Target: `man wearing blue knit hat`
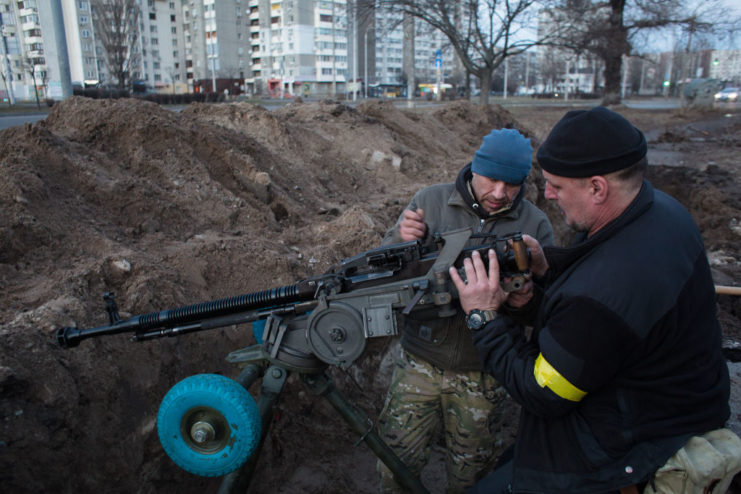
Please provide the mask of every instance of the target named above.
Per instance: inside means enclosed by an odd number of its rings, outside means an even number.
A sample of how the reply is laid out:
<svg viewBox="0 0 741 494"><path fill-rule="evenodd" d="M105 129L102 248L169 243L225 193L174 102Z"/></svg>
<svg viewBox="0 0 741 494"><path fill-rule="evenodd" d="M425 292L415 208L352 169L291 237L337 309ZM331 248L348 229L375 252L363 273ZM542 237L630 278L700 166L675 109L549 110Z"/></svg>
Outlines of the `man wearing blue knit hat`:
<svg viewBox="0 0 741 494"><path fill-rule="evenodd" d="M474 483L498 455L501 444L503 410L499 406L507 394L495 379L483 372L463 312L454 317L441 319L432 311L427 314L417 312L403 321L401 336L401 353L398 357L379 425L381 436L414 474L418 475L429 459L431 447L438 442L438 433L442 431L446 447L447 493L463 492ZM530 140L514 129L496 129L486 136L471 162L460 171L455 183L433 185L418 191L384 239L384 244L416 240L431 242L433 235L470 226L477 233L492 233L499 236L519 232L531 235L544 245L553 244L552 228L545 214L524 198L524 184L530 172L533 152ZM533 283L528 283L521 291L510 293L507 306L501 310L516 318L528 313L533 305ZM381 478L381 492L403 492L385 465L379 461L378 468ZM484 239L474 238L470 244L482 243Z"/></svg>

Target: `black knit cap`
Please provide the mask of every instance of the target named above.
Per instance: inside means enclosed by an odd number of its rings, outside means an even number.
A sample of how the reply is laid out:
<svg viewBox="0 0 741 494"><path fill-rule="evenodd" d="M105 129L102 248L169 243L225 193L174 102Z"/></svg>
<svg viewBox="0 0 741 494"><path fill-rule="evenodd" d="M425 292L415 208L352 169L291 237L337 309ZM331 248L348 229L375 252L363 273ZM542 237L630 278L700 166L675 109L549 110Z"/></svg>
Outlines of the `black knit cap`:
<svg viewBox="0 0 741 494"><path fill-rule="evenodd" d="M557 176L576 178L603 175L626 168L638 162L647 152L647 144L643 133L622 116L602 106L586 110L569 111L553 128L548 136L537 152L537 159L541 167L547 172Z"/></svg>

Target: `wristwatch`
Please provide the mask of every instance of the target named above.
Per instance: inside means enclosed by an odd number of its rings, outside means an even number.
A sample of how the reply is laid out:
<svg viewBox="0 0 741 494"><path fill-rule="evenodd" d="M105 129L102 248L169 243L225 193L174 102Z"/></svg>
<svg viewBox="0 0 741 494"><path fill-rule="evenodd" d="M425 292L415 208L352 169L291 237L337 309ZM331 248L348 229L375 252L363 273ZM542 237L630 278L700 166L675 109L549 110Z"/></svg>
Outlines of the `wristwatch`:
<svg viewBox="0 0 741 494"><path fill-rule="evenodd" d="M470 330L476 331L481 329L489 322L497 318L498 316L497 312L492 310L484 310L474 309L469 312L466 318L466 322Z"/></svg>

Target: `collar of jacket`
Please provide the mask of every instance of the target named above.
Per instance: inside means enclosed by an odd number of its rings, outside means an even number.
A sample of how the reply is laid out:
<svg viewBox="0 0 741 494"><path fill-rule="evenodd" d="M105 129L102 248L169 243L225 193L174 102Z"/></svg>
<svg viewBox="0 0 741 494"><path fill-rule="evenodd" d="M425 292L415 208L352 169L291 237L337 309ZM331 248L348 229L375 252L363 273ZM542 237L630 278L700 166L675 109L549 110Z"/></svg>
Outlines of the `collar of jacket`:
<svg viewBox="0 0 741 494"><path fill-rule="evenodd" d="M572 263L581 258L597 246L609 239L650 208L654 199L654 189L648 181L644 180L642 187L636 197L622 214L613 220L591 237L587 237L586 233L581 233L571 246L565 247L545 246L543 250L550 267L547 276L547 281L551 281L561 273L565 271Z"/></svg>
<svg viewBox="0 0 741 494"><path fill-rule="evenodd" d="M509 207L494 214L487 212L476 200L471 193L469 185L472 179L471 164L469 162L459 173L456 180L455 187L466 206L482 219L486 220L491 218L502 217L513 211L515 211L523 199L525 190L525 184L522 185L517 195Z"/></svg>

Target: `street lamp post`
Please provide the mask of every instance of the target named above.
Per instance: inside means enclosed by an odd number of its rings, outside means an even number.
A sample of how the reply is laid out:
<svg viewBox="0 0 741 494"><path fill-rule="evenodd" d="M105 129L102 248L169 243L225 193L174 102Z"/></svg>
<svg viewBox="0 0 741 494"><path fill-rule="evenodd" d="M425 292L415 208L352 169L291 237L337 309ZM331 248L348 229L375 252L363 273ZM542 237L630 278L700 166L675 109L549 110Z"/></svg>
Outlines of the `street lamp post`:
<svg viewBox="0 0 741 494"><path fill-rule="evenodd" d="M213 54L210 56L211 60L211 65L212 85L212 92L216 93L217 89L216 88L215 57L216 58Z"/></svg>
<svg viewBox="0 0 741 494"><path fill-rule="evenodd" d="M368 86L369 82L368 77L368 37L367 37L370 24L365 28L364 35L364 96L366 100L368 97Z"/></svg>

